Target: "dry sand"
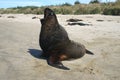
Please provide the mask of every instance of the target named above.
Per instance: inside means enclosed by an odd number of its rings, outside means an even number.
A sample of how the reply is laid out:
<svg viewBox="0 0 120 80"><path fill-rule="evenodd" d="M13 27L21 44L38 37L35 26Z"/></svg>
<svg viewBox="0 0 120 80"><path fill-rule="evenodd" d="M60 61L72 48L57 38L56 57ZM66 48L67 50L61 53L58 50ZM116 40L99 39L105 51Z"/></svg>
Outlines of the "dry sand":
<svg viewBox="0 0 120 80"><path fill-rule="evenodd" d="M47 64L46 60L42 59L39 58L41 51L38 41L39 39L39 34L41 25L39 21L39 19L32 19L32 17L36 16L42 19L43 15L37 15L11 14L0 14L0 66L0 80L120 80L120 16L114 16L94 15L57 15L59 20L59 23L65 28L69 35L70 39L83 44L85 45L87 49L91 50L96 55L86 55L80 59L75 60L71 61L64 61L63 64L71 69L67 71L59 69L52 67ZM80 22L86 23L91 25L82 26L76 25L73 26L67 25L69 23L65 21L71 18L75 18L84 20ZM13 16L16 18L8 18L8 16ZM98 20L104 20L102 21L96 21Z"/></svg>

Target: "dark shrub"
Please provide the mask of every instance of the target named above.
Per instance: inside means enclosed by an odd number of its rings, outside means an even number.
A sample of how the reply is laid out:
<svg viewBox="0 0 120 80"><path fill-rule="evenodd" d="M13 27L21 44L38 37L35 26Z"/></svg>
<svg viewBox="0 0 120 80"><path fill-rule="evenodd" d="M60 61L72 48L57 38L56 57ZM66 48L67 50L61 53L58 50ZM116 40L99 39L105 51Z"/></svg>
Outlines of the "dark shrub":
<svg viewBox="0 0 120 80"><path fill-rule="evenodd" d="M80 4L80 2L79 1L75 1L74 4L77 5L75 4Z"/></svg>
<svg viewBox="0 0 120 80"><path fill-rule="evenodd" d="M104 15L120 15L120 8L116 8L110 7L112 8L105 8L103 12Z"/></svg>

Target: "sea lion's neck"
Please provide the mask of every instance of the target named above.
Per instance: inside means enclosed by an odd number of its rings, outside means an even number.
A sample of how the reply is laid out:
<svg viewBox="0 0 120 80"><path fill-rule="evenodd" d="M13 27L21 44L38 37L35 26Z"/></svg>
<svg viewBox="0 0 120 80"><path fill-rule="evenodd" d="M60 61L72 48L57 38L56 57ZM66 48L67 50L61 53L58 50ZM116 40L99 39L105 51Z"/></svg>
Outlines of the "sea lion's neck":
<svg viewBox="0 0 120 80"><path fill-rule="evenodd" d="M59 23L56 17L51 18L53 19L46 19L45 21L45 25L52 28L53 27L55 27L59 25Z"/></svg>

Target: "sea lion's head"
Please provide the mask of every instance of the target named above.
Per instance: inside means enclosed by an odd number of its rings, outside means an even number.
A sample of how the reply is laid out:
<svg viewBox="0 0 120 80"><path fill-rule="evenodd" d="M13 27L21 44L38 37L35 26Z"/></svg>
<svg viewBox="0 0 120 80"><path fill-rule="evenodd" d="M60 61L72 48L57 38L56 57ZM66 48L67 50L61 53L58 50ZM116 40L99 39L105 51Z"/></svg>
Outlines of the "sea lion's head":
<svg viewBox="0 0 120 80"><path fill-rule="evenodd" d="M41 19L41 23L42 25L46 25L52 27L50 26L54 26L58 24L57 18L54 12L55 11L50 10L52 9L46 8L44 11L44 17L45 18Z"/></svg>

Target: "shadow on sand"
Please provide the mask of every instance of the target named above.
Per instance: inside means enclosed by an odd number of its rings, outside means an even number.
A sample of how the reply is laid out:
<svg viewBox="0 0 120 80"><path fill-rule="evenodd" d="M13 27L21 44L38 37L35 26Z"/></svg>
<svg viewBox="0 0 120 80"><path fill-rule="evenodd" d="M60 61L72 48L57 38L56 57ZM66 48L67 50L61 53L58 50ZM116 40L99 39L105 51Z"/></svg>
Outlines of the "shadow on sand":
<svg viewBox="0 0 120 80"><path fill-rule="evenodd" d="M58 64L60 65L56 64L52 65L48 63L48 58L47 58L43 56L42 55L43 51L42 53L42 50L34 49L28 49L28 53L32 55L34 57L38 59L42 59L47 60L48 65L50 65L51 66L59 69L70 70L70 69L66 67L62 64Z"/></svg>
<svg viewBox="0 0 120 80"><path fill-rule="evenodd" d="M45 59L46 61L47 58L43 56L42 55L43 51L42 50L34 49L28 49L28 53L29 53L34 57L38 59Z"/></svg>

